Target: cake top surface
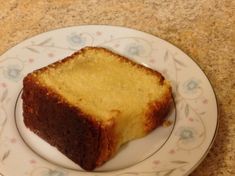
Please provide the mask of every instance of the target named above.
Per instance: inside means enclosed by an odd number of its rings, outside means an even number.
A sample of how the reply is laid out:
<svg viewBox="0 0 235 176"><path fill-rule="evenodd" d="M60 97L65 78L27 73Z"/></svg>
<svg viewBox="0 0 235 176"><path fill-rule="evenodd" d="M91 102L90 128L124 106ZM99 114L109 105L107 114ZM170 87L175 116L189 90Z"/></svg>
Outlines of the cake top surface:
<svg viewBox="0 0 235 176"><path fill-rule="evenodd" d="M169 93L170 87L169 83L163 79L163 77L158 73L137 64L107 50L103 48L87 47L67 58L33 73L34 77L43 85L62 97L70 104L80 109L84 112L94 117L98 120L107 120L116 116L133 116L138 115L144 112L150 103L154 101L160 101L166 93Z"/></svg>

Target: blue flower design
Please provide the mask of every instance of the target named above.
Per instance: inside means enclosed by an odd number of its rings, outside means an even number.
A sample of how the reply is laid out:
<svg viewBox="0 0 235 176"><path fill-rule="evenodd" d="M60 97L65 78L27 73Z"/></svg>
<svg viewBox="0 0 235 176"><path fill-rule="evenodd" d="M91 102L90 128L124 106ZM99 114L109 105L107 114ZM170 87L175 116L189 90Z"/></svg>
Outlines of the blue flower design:
<svg viewBox="0 0 235 176"><path fill-rule="evenodd" d="M143 51L144 53L144 49L143 46L136 43L132 43L130 44L125 48L125 52L127 55L134 56L140 56Z"/></svg>
<svg viewBox="0 0 235 176"><path fill-rule="evenodd" d="M188 127L183 127L179 128L176 132L176 135L179 136L180 140L181 140L185 142L189 142L193 141L196 137L197 136L197 132L194 128Z"/></svg>
<svg viewBox="0 0 235 176"><path fill-rule="evenodd" d="M3 70L3 74L5 77L6 78L14 81L18 81L21 77L22 76L21 73L22 70L19 65L10 65L5 69Z"/></svg>
<svg viewBox="0 0 235 176"><path fill-rule="evenodd" d="M62 171L49 169L46 173L43 174L43 176L64 176L67 175L63 172Z"/></svg>
<svg viewBox="0 0 235 176"><path fill-rule="evenodd" d="M73 46L84 46L86 42L86 38L81 34L71 33L67 38L68 42Z"/></svg>
<svg viewBox="0 0 235 176"><path fill-rule="evenodd" d="M194 79L189 79L191 80L186 81L183 85L185 92L190 93L194 93L199 87L199 82L198 81Z"/></svg>

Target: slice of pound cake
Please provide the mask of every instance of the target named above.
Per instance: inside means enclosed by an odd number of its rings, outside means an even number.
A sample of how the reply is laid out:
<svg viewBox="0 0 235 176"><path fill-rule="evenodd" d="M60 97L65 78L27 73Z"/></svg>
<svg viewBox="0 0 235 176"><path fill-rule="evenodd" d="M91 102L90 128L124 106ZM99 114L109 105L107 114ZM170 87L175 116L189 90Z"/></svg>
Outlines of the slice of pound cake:
<svg viewBox="0 0 235 176"><path fill-rule="evenodd" d="M86 170L92 170L101 165L115 155L122 144L134 139L142 137L146 135L162 123L169 110L172 99L171 87L161 74L127 59L104 48L96 47L86 47L66 58L29 74L24 78L23 85L23 110L24 122L27 127L60 151L69 158Z"/></svg>

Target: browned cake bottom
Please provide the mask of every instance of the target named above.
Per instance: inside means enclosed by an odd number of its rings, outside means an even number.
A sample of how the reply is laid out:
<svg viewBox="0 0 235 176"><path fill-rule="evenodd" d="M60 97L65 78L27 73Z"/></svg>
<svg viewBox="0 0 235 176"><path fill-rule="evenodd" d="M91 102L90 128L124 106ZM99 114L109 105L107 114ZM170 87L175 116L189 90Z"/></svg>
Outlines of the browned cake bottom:
<svg viewBox="0 0 235 176"><path fill-rule="evenodd" d="M54 146L74 162L79 164L84 170L92 170L103 163L113 152L115 148L115 139L112 135L113 131L112 123L109 127L104 128L94 121L87 118L87 115L83 114L76 109L68 105L61 102L61 99L51 93L46 89L41 87L34 83L31 78L24 80L24 88L22 97L23 101L23 110L24 122L26 126L53 146ZM49 92L51 96L47 96Z"/></svg>

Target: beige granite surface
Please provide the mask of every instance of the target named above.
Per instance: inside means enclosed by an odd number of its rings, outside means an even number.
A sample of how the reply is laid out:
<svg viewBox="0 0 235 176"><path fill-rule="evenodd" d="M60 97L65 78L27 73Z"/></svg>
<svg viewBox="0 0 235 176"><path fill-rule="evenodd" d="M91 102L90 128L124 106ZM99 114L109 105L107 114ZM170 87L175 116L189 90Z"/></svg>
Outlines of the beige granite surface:
<svg viewBox="0 0 235 176"><path fill-rule="evenodd" d="M217 95L220 113L220 125L217 137L213 146L206 158L196 170L190 175L195 176L226 176L235 175L235 92L235 0L134 0L130 1L122 0L56 0L0 0L0 54L2 54L8 49L25 39L40 33L57 28L76 25L87 24L103 24L124 26L147 32L164 39L172 43L181 49L195 60L201 67L211 81Z"/></svg>

